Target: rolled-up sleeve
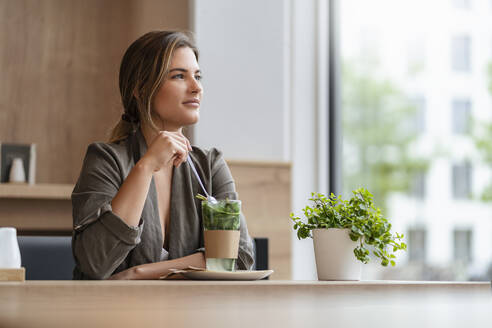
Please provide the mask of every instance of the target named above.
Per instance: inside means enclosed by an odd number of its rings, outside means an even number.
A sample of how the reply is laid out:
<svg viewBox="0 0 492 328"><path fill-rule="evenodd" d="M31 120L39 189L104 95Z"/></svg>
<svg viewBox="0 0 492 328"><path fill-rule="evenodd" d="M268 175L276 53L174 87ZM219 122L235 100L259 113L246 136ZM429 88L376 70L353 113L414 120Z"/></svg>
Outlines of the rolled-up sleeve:
<svg viewBox="0 0 492 328"><path fill-rule="evenodd" d="M122 171L121 159L115 151L106 144L97 143L89 145L83 164L80 176L74 189L72 195L73 221L73 251L76 263L82 272L93 279L107 279L125 259L130 251L139 243L142 232L143 224L142 219L137 227L130 226L112 211L111 203L125 177Z"/></svg>
<svg viewBox="0 0 492 328"><path fill-rule="evenodd" d="M232 199L238 199L238 195L235 188L235 184L231 172L222 156L221 152L213 148L211 150L214 159L212 163L212 195L218 199L223 199L227 198ZM249 234L245 217L241 210L240 219L240 240L239 245L238 260L236 264L237 268L243 270L253 270L255 263L255 259L253 241Z"/></svg>

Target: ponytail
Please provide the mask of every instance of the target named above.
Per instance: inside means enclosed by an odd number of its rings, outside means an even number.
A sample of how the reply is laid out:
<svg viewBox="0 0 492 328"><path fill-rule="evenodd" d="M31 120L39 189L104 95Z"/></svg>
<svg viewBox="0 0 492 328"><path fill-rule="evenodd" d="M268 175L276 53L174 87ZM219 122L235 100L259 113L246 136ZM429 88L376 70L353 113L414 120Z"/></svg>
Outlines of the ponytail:
<svg viewBox="0 0 492 328"><path fill-rule="evenodd" d="M112 128L109 140L110 143L116 143L120 141L125 139L136 130L137 127L133 123L120 119L116 125Z"/></svg>

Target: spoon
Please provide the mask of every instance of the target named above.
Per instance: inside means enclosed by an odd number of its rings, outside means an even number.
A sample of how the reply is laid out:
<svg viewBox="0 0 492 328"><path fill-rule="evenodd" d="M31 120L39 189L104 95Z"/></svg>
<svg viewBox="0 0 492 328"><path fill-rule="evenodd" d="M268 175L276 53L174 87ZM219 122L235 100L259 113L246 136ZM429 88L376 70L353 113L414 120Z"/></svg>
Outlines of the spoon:
<svg viewBox="0 0 492 328"><path fill-rule="evenodd" d="M205 188L195 167L191 159L189 154L188 153L187 160L187 161L195 175L201 187L207 198L207 202L208 201L215 204L217 201L213 196L209 195Z"/></svg>

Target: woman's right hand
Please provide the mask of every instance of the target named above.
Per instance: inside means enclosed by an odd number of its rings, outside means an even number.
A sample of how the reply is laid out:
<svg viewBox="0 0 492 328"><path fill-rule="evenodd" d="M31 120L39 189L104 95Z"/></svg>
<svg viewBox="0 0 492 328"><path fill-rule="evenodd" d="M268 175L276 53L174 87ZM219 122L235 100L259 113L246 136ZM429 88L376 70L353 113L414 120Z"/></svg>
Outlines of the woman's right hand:
<svg viewBox="0 0 492 328"><path fill-rule="evenodd" d="M176 167L187 161L188 152L192 150L189 140L180 132L160 131L151 142L146 153L142 158L152 169L155 173L163 168L173 165Z"/></svg>

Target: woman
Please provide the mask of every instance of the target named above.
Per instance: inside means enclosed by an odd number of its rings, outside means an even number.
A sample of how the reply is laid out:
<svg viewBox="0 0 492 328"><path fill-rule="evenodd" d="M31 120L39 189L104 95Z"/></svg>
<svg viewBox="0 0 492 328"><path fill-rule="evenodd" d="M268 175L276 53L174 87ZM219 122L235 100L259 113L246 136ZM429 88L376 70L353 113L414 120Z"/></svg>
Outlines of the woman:
<svg viewBox="0 0 492 328"><path fill-rule="evenodd" d="M199 108L203 90L200 82L201 76L198 64L198 51L189 37L181 32L156 31L145 34L130 45L123 58L120 69L119 83L124 112L121 119L113 130L109 143L92 143L88 148L80 176L72 194L74 229L72 244L75 260L74 279L156 279L168 273L170 268L182 269L190 266L205 267L200 199L195 197L200 191L200 187L187 162L188 154L195 165L207 191L218 199L237 199L233 179L221 153L215 149L206 150L193 146L182 133L183 127L196 123L199 118ZM253 245L243 214L241 216L240 244L237 265L241 269L252 269L254 264Z"/></svg>

